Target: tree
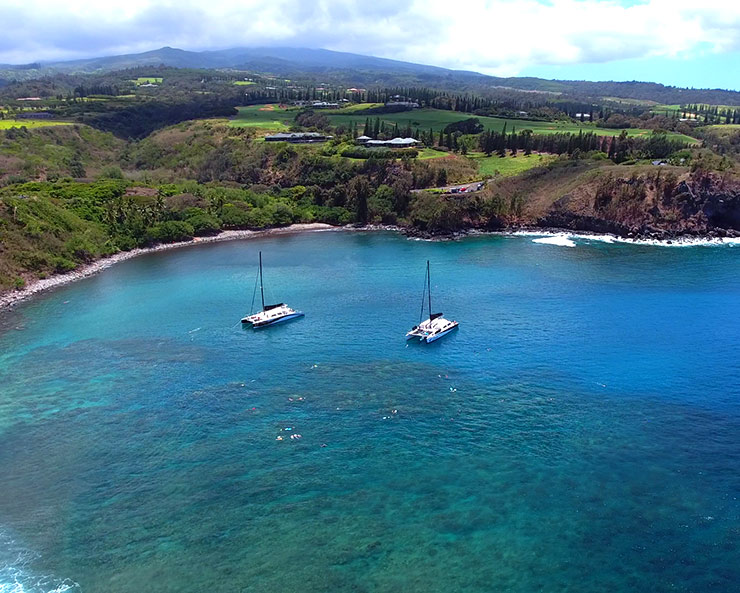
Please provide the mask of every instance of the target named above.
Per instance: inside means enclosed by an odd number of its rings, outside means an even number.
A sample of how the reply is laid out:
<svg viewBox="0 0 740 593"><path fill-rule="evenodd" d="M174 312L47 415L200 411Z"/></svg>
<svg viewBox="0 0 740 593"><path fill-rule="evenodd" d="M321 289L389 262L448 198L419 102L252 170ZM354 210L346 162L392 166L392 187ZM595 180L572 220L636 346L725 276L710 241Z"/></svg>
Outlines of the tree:
<svg viewBox="0 0 740 593"><path fill-rule="evenodd" d="M363 176L356 176L348 183L348 196L350 203L354 205L357 221L365 225L368 221L368 201L371 191L367 178Z"/></svg>
<svg viewBox="0 0 740 593"><path fill-rule="evenodd" d="M78 153L70 160L69 165L70 175L74 178L83 178L87 175L79 153Z"/></svg>
<svg viewBox="0 0 740 593"><path fill-rule="evenodd" d="M436 182L438 186L445 186L447 183L448 178L447 175L447 169L445 168L440 168L438 172Z"/></svg>
<svg viewBox="0 0 740 593"><path fill-rule="evenodd" d="M505 122L503 128L500 139L499 138L498 154L501 158L505 157L506 143L507 133L506 135L507 122Z"/></svg>
<svg viewBox="0 0 740 593"><path fill-rule="evenodd" d="M522 146L524 150L524 155L527 156L531 155L532 151L532 130L524 130L521 135L522 137Z"/></svg>
<svg viewBox="0 0 740 593"><path fill-rule="evenodd" d="M393 204L394 192L392 188L387 185L380 185L368 202L369 216L373 222L390 222L389 218L393 211Z"/></svg>

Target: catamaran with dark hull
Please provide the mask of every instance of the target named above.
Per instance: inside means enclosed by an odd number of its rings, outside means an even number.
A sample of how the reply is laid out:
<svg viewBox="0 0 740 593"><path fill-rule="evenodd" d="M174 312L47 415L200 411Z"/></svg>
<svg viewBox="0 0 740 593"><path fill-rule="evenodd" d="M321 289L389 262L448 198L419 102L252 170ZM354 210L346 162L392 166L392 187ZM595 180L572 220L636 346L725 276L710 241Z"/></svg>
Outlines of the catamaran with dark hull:
<svg viewBox="0 0 740 593"><path fill-rule="evenodd" d="M303 312L295 310L282 303L270 305L265 305L263 280L262 253L259 251L259 274L258 278L260 290L262 306L262 310L254 314L247 315L241 319L241 324L250 324L255 329L261 328L295 319L304 316Z"/></svg>
<svg viewBox="0 0 740 593"><path fill-rule="evenodd" d="M430 343L439 339L450 333L458 327L458 322L453 320L451 321L444 318L442 313L432 313L431 292L430 265L428 260L427 262L426 279L424 292L422 298L422 304L420 316L420 323L412 328L406 335L406 340L417 338L423 342ZM424 315L425 301L425 295L428 299L429 318L422 321Z"/></svg>

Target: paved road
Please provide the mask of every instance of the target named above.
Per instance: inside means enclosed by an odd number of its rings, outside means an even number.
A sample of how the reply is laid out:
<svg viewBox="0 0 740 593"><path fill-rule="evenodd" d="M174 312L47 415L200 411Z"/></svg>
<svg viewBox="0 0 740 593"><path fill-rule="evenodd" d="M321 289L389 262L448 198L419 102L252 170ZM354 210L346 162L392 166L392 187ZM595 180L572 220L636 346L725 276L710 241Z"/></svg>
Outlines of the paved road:
<svg viewBox="0 0 740 593"><path fill-rule="evenodd" d="M475 182L464 184L448 186L441 188L444 193L469 193L479 191L484 187L486 181L478 181L480 182Z"/></svg>
<svg viewBox="0 0 740 593"><path fill-rule="evenodd" d="M479 181L475 182L471 182L464 184L445 186L435 188L417 189L412 191L414 192L436 190L447 194L470 193L480 191L485 185L486 181Z"/></svg>

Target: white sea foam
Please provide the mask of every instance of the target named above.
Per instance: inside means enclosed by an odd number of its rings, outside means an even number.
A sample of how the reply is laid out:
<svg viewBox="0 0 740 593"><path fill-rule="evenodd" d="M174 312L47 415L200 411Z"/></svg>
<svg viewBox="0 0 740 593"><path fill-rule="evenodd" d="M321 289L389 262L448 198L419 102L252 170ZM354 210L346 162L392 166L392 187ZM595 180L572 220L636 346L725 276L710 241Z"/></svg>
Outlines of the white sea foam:
<svg viewBox="0 0 740 593"><path fill-rule="evenodd" d="M33 572L30 567L31 562L38 560L39 555L18 545L15 541L0 530L0 593L64 593L79 588L79 584L69 579L60 579L50 575L40 575Z"/></svg>
<svg viewBox="0 0 740 593"><path fill-rule="evenodd" d="M740 246L740 238L719 237L715 238L704 238L682 237L670 240L644 239L635 239L606 234L572 233L537 231L530 230L499 233L505 236L530 237L538 237L533 242L560 245L563 238L575 244L586 242L599 242L611 244L618 243L638 245L665 247L697 247Z"/></svg>
<svg viewBox="0 0 740 593"><path fill-rule="evenodd" d="M536 243L568 247L574 247L577 245L569 237L568 235L559 234L551 236L548 236L532 240Z"/></svg>

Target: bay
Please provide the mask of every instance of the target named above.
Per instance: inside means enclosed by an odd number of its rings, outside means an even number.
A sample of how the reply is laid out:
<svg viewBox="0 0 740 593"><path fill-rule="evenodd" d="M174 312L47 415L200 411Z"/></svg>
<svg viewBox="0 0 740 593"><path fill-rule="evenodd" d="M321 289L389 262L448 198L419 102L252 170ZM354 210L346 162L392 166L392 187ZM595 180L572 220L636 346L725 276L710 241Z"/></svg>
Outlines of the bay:
<svg viewBox="0 0 740 593"><path fill-rule="evenodd" d="M75 591L91 592L458 591L737 591L740 586L740 260L734 247L653 247L578 240L575 248L533 243L529 237L475 237L453 242L410 241L394 233L321 232L208 245L139 257L29 302L0 317L0 592ZM259 250L264 254L267 299L303 310L306 318L256 332L237 323L251 306ZM461 323L458 331L431 345L407 344L403 334L418 321L426 260L431 260L434 309Z"/></svg>

